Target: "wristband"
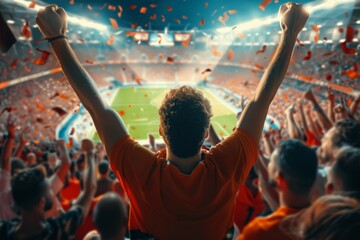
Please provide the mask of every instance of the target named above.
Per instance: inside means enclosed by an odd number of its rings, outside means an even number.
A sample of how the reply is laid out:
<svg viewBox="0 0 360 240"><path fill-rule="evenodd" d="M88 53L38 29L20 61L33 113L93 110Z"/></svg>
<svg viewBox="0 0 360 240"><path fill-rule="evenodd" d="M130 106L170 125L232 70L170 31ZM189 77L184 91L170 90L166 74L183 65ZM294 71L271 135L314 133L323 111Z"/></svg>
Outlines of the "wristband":
<svg viewBox="0 0 360 240"><path fill-rule="evenodd" d="M45 39L48 40L49 43L58 39L62 39L63 38L68 39L65 35L61 34L54 37L48 38Z"/></svg>

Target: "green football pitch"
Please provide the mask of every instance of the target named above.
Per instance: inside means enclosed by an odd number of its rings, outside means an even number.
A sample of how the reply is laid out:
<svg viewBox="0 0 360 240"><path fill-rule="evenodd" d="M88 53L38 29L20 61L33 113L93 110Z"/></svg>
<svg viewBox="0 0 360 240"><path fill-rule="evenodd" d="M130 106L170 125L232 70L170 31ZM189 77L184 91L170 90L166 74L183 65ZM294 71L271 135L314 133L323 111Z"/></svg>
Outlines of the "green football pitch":
<svg viewBox="0 0 360 240"><path fill-rule="evenodd" d="M156 139L160 139L158 131L159 124L158 109L168 89L168 88L133 87L132 87L126 88L118 88L113 99L111 105L122 117L131 136L140 141L148 139L148 134L152 134ZM217 97L214 95L206 88L199 89L204 93L211 103L213 111L213 116L211 121L217 133L221 136L228 136L231 132L236 123L235 111L229 107ZM91 134L95 141L99 141L99 137L93 128Z"/></svg>

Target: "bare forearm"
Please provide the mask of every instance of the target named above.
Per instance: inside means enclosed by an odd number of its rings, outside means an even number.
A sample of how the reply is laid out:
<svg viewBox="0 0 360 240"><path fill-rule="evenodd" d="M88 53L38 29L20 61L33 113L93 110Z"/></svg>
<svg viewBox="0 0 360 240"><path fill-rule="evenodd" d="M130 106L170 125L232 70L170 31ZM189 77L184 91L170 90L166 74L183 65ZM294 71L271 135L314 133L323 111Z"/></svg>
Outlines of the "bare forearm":
<svg viewBox="0 0 360 240"><path fill-rule="evenodd" d="M296 35L292 34L283 33L281 37L280 43L278 48L273 59L262 77L260 82L253 97L250 101L246 106L243 112L240 120L237 127L248 130L252 128L253 136L257 142L260 139L264 122L268 111L269 106L282 82L284 78L288 68L295 43L296 39Z"/></svg>
<svg viewBox="0 0 360 240"><path fill-rule="evenodd" d="M20 158L24 149L25 145L26 144L20 143L18 147L15 152L14 157Z"/></svg>
<svg viewBox="0 0 360 240"><path fill-rule="evenodd" d="M60 65L64 73L70 84L84 106L90 113L92 116L96 109L97 108L104 108L105 104L102 100L96 85L94 81L91 77L85 70L80 63L70 45L66 39L59 39L52 42L51 46Z"/></svg>
<svg viewBox="0 0 360 240"><path fill-rule="evenodd" d="M315 98L314 97L311 101L313 108L316 113L316 115L320 122L322 126L326 131L330 129L332 127L332 123L321 106L319 104Z"/></svg>
<svg viewBox="0 0 360 240"><path fill-rule="evenodd" d="M305 132L308 132L309 130L308 124L304 113L304 108L302 104L300 107L300 113L301 119L303 126Z"/></svg>
<svg viewBox="0 0 360 240"><path fill-rule="evenodd" d="M287 119L289 131L290 138L299 139L299 140L303 140L302 135L302 131L301 131L299 126L296 123L293 115L291 114L290 116L288 113Z"/></svg>
<svg viewBox="0 0 360 240"><path fill-rule="evenodd" d="M14 138L10 137L6 140L6 141L0 157L1 159L0 164L1 162L1 169L3 169L6 171L10 172L10 165L12 151L14 144Z"/></svg>
<svg viewBox="0 0 360 240"><path fill-rule="evenodd" d="M333 110L335 106L335 105L334 101L330 100L328 102L328 107L327 111L329 119L334 123L335 121L335 115Z"/></svg>
<svg viewBox="0 0 360 240"><path fill-rule="evenodd" d="M267 137L264 138L264 143L265 153L269 156L271 155L274 149L274 147L271 142L269 138Z"/></svg>
<svg viewBox="0 0 360 240"><path fill-rule="evenodd" d="M95 168L94 157L93 153L87 152L86 155L88 166L87 172L84 183L84 189L76 201L76 204L82 206L84 209L84 215L86 215L89 209L90 204L96 190L96 177Z"/></svg>

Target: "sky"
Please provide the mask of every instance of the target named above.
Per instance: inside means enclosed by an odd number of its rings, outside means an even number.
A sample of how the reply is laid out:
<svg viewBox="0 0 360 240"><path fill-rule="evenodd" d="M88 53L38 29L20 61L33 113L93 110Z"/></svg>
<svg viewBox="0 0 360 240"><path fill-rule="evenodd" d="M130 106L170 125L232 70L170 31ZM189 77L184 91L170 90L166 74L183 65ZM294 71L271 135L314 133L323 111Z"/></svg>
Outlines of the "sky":
<svg viewBox="0 0 360 240"><path fill-rule="evenodd" d="M47 3L54 3L64 8L69 12L86 17L105 24L110 24L109 18L114 18L120 27L127 27L125 28L140 26L145 29L164 29L164 27L168 27L173 30L183 30L186 26L188 30L196 27L204 30L233 25L256 18L277 14L278 9L281 4L288 2L288 0L279 0L276 4L273 0L263 11L258 7L262 0L168 0L164 1L156 0L102 0L48 0ZM224 17L224 13L230 10L235 10L236 14L228 14L229 18L224 24L218 20L220 16ZM296 2L304 4L315 1L304 0L299 0ZM142 7L146 7L146 14L139 13ZM118 15L119 11L118 4L123 10L120 18ZM109 10L109 5L115 6L115 10ZM153 19L156 13L156 20L150 20L151 15ZM149 4L157 4L153 9ZM73 1L73 5L69 2Z"/></svg>

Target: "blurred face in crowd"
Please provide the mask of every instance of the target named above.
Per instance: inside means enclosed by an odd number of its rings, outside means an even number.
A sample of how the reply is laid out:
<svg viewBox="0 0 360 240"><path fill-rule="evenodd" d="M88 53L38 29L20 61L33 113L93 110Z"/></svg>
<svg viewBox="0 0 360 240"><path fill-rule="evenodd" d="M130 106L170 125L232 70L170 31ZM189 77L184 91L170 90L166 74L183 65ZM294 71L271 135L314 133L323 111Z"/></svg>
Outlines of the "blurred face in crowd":
<svg viewBox="0 0 360 240"><path fill-rule="evenodd" d="M321 145L318 149L317 152L318 159L321 164L330 163L334 160L334 158L335 154L338 149L338 147L334 146L333 141L334 134L336 133L336 129L335 128L331 128L323 137L321 141Z"/></svg>
<svg viewBox="0 0 360 240"><path fill-rule="evenodd" d="M48 159L49 167L52 169L54 169L56 165L57 157L55 153L51 153L48 155Z"/></svg>
<svg viewBox="0 0 360 240"><path fill-rule="evenodd" d="M26 162L27 166L30 166L35 164L36 162L36 155L34 153L31 153L27 154L27 160Z"/></svg>

